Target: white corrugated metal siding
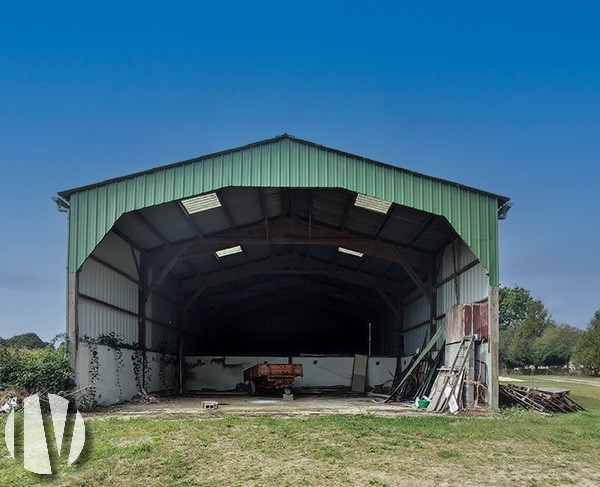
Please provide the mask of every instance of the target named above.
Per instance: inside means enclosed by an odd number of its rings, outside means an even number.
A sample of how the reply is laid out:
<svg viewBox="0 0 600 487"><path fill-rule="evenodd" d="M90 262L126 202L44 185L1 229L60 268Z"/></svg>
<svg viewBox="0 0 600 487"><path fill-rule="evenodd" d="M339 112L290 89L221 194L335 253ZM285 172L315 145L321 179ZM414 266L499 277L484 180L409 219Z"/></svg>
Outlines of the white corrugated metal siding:
<svg viewBox="0 0 600 487"><path fill-rule="evenodd" d="M439 283L451 278L455 273L461 273L437 288L437 308L438 314L443 314L448 310L456 305L475 302L486 298L488 294L489 280L485 267L481 263L477 263L477 258L463 241L457 240L445 250L438 278Z"/></svg>
<svg viewBox="0 0 600 487"><path fill-rule="evenodd" d="M78 314L79 336L95 340L101 335L113 332L126 343L131 344L138 342L138 285L134 280L137 272L130 247L117 236L110 234L99 244L93 255L102 262L92 259L86 260L79 273L78 286L79 299L78 304Z"/></svg>
<svg viewBox="0 0 600 487"><path fill-rule="evenodd" d="M122 312L85 299L80 299L78 307L79 335L83 339L88 338L95 341L100 335L107 335L114 331L115 335L126 343L131 344L138 342L138 322L137 317Z"/></svg>
<svg viewBox="0 0 600 487"><path fill-rule="evenodd" d="M445 313L454 306L483 300L488 296L489 284L489 276L483 264L479 262L474 254L462 240L458 240L446 247L436 282L441 283L437 289L436 302L436 310L438 327L445 322ZM421 347L423 343L423 338L429 329L430 311L428 301L424 296L407 306L403 311L404 315L404 347L405 354L412 354L416 348Z"/></svg>
<svg viewBox="0 0 600 487"><path fill-rule="evenodd" d="M93 260L87 260L82 267L79 277L79 293L102 301L134 313L138 313L138 287L135 283L102 264Z"/></svg>
<svg viewBox="0 0 600 487"><path fill-rule="evenodd" d="M136 280L138 274L136 264L133 256L139 263L139 252L136 250L132 250L130 246L118 236L110 231L103 239L101 244L94 251L94 256L120 270L132 278Z"/></svg>

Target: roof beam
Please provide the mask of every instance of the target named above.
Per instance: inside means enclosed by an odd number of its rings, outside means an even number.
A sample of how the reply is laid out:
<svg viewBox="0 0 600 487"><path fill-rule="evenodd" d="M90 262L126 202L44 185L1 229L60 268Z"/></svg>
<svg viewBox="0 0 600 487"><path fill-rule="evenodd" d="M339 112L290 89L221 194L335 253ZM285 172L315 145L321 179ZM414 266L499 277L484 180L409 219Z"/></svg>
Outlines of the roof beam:
<svg viewBox="0 0 600 487"><path fill-rule="evenodd" d="M312 275L278 275L267 281L248 283L242 286L237 286L236 292L247 292L248 288L254 290L258 286L273 286L282 287L290 283L295 286L301 287L329 294L341 294L346 295L354 302L362 303L368 307L378 308L380 303L377 297L358 292L356 289L348 289L348 282L337 280L331 280L327 282L323 282L315 280ZM216 300L219 296L232 292L230 291L225 291L205 296L205 302L214 297Z"/></svg>
<svg viewBox="0 0 600 487"><path fill-rule="evenodd" d="M203 238L203 234L198 226L194 221L188 211L186 210L181 201L177 201L176 204L180 211L185 217L187 221L191 227L193 229L200 239Z"/></svg>
<svg viewBox="0 0 600 487"><path fill-rule="evenodd" d="M425 285L411 265L401 252L396 248L397 256L397 263L401 265L401 266L420 290L426 297L430 302L432 298L432 289Z"/></svg>
<svg viewBox="0 0 600 487"><path fill-rule="evenodd" d="M140 210L135 210L134 213L151 232L157 237L167 246L171 246L171 242L147 219Z"/></svg>
<svg viewBox="0 0 600 487"><path fill-rule="evenodd" d="M268 293L272 293L275 290L287 288L297 288L301 290L308 291L312 294L334 297L334 299L343 300L351 303L356 304L357 300L353 292L343 288L343 286L327 283L322 283L308 279L304 276L285 275L280 278L274 279L270 281L257 283L234 291L227 291L206 296L204 303L208 306L214 306L232 298L237 299L254 297ZM371 308L375 309L379 303L379 299L366 297L365 305Z"/></svg>
<svg viewBox="0 0 600 487"><path fill-rule="evenodd" d="M374 239L354 235L348 232L320 225L311 224L295 219L284 218L270 222L269 227L270 238L266 238L264 234L264 226L263 222L239 230L226 232L213 236L206 236L202 239L195 239L192 244L182 255L182 259L188 258L212 252L219 249L235 245L325 245L338 246L342 244L360 252L386 260L396 262L400 245L378 239ZM161 248L154 251L149 251L149 257L160 259L171 254L169 248ZM407 257L421 258L425 256L429 257L429 253L421 253L411 249L401 249ZM174 246L187 243L183 242Z"/></svg>
<svg viewBox="0 0 600 487"><path fill-rule="evenodd" d="M156 289L167 276L174 266L178 263L180 255L184 252L191 242L189 242L188 245L178 247L169 260L162 268L159 274L155 280L144 290L144 298L147 299L150 294Z"/></svg>
<svg viewBox="0 0 600 487"><path fill-rule="evenodd" d="M398 317L396 318L401 318L399 307L393 302L389 296L377 281L372 280L372 285L378 292L384 301L392 311Z"/></svg>
<svg viewBox="0 0 600 487"><path fill-rule="evenodd" d="M229 224L235 231L237 228L233 219L232 213L231 212L228 207L224 197L222 196L220 191L216 192L222 208L225 214Z"/></svg>
<svg viewBox="0 0 600 487"><path fill-rule="evenodd" d="M430 215L424 223L420 227L412 236L407 243L407 247L412 247L415 243L425 232L434 221L436 217L435 215Z"/></svg>
<svg viewBox="0 0 600 487"><path fill-rule="evenodd" d="M383 229L391 217L394 211L395 207L392 203L389 209L385 215L381 215L383 216L379 225L374 233L374 237L372 238L378 238L380 233Z"/></svg>
<svg viewBox="0 0 600 487"><path fill-rule="evenodd" d="M261 274L287 274L310 275L351 276L351 279L340 279L344 281L355 282L362 287L373 288L366 282L366 278L372 278L378 281L386 289L400 289L400 283L391 279L383 278L362 271L358 272L352 269L342 267L307 256L283 254L279 256L265 259L249 264L217 271L181 281L183 293L191 292L203 286L210 279L210 288L227 282ZM225 274L232 276L233 279L226 279Z"/></svg>
<svg viewBox="0 0 600 487"><path fill-rule="evenodd" d="M234 293L216 304L221 308L224 306L230 312L234 313L238 310L231 308L249 302L253 304L258 304L263 301L273 300L274 297L288 296L291 298L303 298L312 296L311 303L316 302L322 303L330 301L338 312L355 315L359 310L364 312L366 308L360 306L356 302L329 296L325 297L322 293L311 291L298 295L292 294L293 286L279 288L274 292L270 291L259 294ZM310 308L312 304L307 303L305 307ZM374 312L374 308L369 307L370 312Z"/></svg>
<svg viewBox="0 0 600 487"><path fill-rule="evenodd" d="M157 237L166 245L163 247L166 251L162 256L165 260L170 258L173 251L177 252L177 247L185 245L187 249L187 242L177 246L172 244L143 214L139 209L133 212L150 230ZM152 258L153 253L144 252L147 259L147 267L158 266L162 266L162 261L157 263L155 259ZM194 272L198 272L196 268L187 262L184 263ZM177 259L171 268L177 263Z"/></svg>
<svg viewBox="0 0 600 487"><path fill-rule="evenodd" d="M252 311L261 311L267 306L274 308L270 304L273 295L264 295L259 298L248 298L228 303L223 314L227 316L246 314ZM344 305L327 300L312 300L310 307L303 307L303 309L317 309L329 311L355 318L359 317L363 319L368 319L369 315L368 310L364 308L356 307L351 308L344 304ZM209 313L209 317L213 317L217 311ZM288 308L289 303L284 303L284 307ZM218 309L223 309L223 306Z"/></svg>
<svg viewBox="0 0 600 487"><path fill-rule="evenodd" d="M354 206L357 194L356 192L351 192L350 195L345 207L341 222L341 230L345 232L346 228L350 214Z"/></svg>
<svg viewBox="0 0 600 487"><path fill-rule="evenodd" d="M265 197L262 188L257 188L259 195L259 197L263 214L265 227L265 234L266 238L269 238L269 223L268 214L267 210Z"/></svg>
<svg viewBox="0 0 600 487"><path fill-rule="evenodd" d="M291 257L286 255L235 268L226 269L210 274L187 280L182 282L182 293L192 292L191 296L185 301L184 311L187 311L207 288L221 285L228 282L232 282L258 275L266 274L273 275L324 275L336 279L349 282L367 288L372 288L374 281L378 281L382 289L399 289L396 282L348 269L342 269L328 265L316 260L297 257ZM313 264L312 268L307 268L307 262ZM314 266L315 261L321 265Z"/></svg>

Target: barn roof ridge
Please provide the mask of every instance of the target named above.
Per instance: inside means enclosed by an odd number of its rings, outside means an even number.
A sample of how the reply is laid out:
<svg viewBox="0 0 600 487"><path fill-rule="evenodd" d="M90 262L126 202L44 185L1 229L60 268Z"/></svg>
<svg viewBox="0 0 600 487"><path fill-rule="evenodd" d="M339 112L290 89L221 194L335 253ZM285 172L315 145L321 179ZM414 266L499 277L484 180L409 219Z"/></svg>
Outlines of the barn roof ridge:
<svg viewBox="0 0 600 487"><path fill-rule="evenodd" d="M351 158L364 163L386 168L434 181L447 185L453 186L497 199L499 208L507 203L510 198L453 181L429 175L392 164L379 161L349 152L337 149L293 136L288 133L284 133L275 137L220 151L210 153L176 162L121 176L58 192L60 197L68 201L73 194L95 188L153 173L200 162L233 153L240 152L261 146L265 146L286 140L342 156Z"/></svg>

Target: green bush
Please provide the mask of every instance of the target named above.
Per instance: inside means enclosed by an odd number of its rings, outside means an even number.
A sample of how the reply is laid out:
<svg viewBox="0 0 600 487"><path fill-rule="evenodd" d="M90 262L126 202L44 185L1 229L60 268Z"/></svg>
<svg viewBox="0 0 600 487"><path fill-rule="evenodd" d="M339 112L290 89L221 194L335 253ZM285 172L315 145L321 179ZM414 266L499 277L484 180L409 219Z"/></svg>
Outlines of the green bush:
<svg viewBox="0 0 600 487"><path fill-rule="evenodd" d="M586 330L579 338L576 345L573 360L586 374L593 376L600 376L600 310L597 310Z"/></svg>
<svg viewBox="0 0 600 487"><path fill-rule="evenodd" d="M65 396L74 388L73 376L64 345L56 349L51 346L40 349L11 348L0 346L0 387L12 387L25 389L29 394L40 393L51 393Z"/></svg>

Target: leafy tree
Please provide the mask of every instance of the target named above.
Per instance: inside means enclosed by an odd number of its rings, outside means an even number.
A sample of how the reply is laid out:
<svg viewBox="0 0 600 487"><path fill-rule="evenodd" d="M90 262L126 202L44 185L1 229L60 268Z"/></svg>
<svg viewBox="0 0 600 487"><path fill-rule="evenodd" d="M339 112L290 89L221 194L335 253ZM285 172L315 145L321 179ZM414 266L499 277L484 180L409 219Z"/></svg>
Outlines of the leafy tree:
<svg viewBox="0 0 600 487"><path fill-rule="evenodd" d="M33 333L24 333L26 334L17 335L4 341L4 346L17 348L21 348L38 349L45 348L48 344L44 342L39 338L37 334Z"/></svg>
<svg viewBox="0 0 600 487"><path fill-rule="evenodd" d="M536 361L535 350L535 341L540 338L548 327L553 324L548 312L541 300L534 300L528 304L525 319L520 323L515 325L513 338L507 351L507 361L518 366L541 365Z"/></svg>
<svg viewBox="0 0 600 487"><path fill-rule="evenodd" d="M533 298L528 290L519 286L511 287L501 287L499 292L500 356L500 362L506 367L552 365L564 365L569 362L580 331L566 325L558 325L554 322L545 306L541 300Z"/></svg>
<svg viewBox="0 0 600 487"><path fill-rule="evenodd" d="M529 306L534 300L531 296L530 291L518 286L511 287L500 287L499 292L499 326L501 331L515 327L525 320Z"/></svg>
<svg viewBox="0 0 600 487"><path fill-rule="evenodd" d="M586 330L579 337L576 344L573 356L573 361L584 370L587 374L595 376L600 375L600 310L597 310Z"/></svg>
<svg viewBox="0 0 600 487"><path fill-rule="evenodd" d="M558 325L551 323L545 329L542 334L534 343L534 365L563 366L568 364L573 353L574 348L579 336L582 332L575 328L565 325Z"/></svg>
<svg viewBox="0 0 600 487"><path fill-rule="evenodd" d="M526 319L528 308L534 300L529 291L522 287L516 285L513 287L500 287L499 292L499 332L500 346L499 353L500 363L506 366L514 366L518 364L510 362L509 351L515 335L516 328Z"/></svg>

